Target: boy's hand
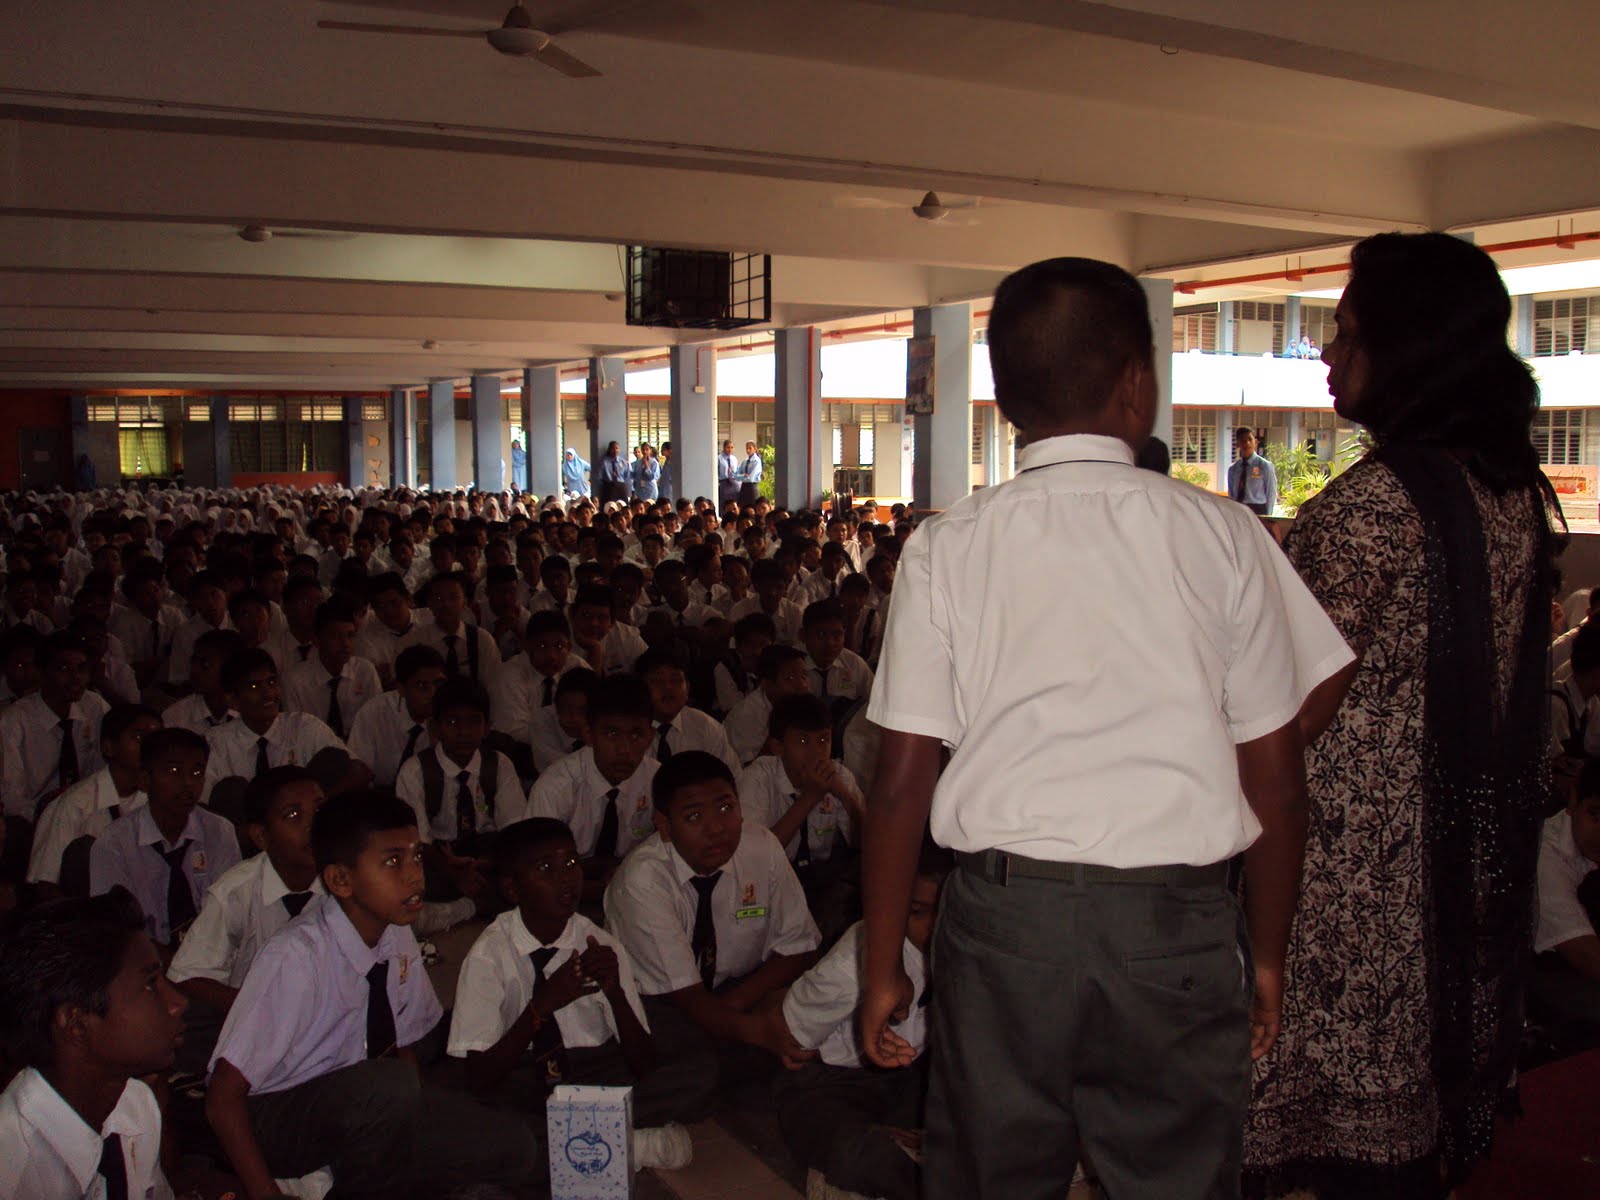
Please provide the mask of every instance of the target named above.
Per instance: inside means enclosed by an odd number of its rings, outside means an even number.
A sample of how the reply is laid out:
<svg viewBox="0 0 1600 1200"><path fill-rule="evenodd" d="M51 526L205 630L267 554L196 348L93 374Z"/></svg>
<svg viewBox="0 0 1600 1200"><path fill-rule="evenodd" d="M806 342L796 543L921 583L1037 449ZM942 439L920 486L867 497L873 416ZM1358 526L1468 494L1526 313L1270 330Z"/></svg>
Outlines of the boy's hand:
<svg viewBox="0 0 1600 1200"><path fill-rule="evenodd" d="M889 1027L902 1021L909 1015L914 996L912 984L901 966L896 965L893 976L883 983L868 983L864 988L859 1017L862 1049L868 1060L878 1066L891 1069L908 1066L915 1060L915 1052L909 1043Z"/></svg>
<svg viewBox="0 0 1600 1200"><path fill-rule="evenodd" d="M529 1002L542 1016L551 1017L558 1011L579 998L597 990L597 986L589 977L579 956L573 956L547 978L544 984L537 988Z"/></svg>
<svg viewBox="0 0 1600 1200"><path fill-rule="evenodd" d="M774 1054L787 1070L795 1070L817 1057L818 1051L801 1045L793 1036L784 1019L780 1001L748 1016L754 1031L751 1041L756 1045Z"/></svg>
<svg viewBox="0 0 1600 1200"><path fill-rule="evenodd" d="M1280 1030L1282 995L1282 969L1257 965L1255 972L1255 986L1250 1018L1251 1034L1251 1060L1259 1060L1271 1050Z"/></svg>
<svg viewBox="0 0 1600 1200"><path fill-rule="evenodd" d="M582 969L603 993L609 997L620 994L620 970L618 958L613 947L601 945L592 934L587 940L588 947L579 959Z"/></svg>

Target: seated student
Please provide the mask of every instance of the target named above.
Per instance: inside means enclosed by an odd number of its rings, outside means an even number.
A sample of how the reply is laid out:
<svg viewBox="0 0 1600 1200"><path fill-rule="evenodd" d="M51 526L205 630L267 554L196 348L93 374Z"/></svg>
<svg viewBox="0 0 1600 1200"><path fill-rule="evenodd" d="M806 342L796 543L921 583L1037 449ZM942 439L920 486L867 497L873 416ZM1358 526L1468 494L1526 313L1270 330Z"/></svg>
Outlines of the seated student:
<svg viewBox="0 0 1600 1200"><path fill-rule="evenodd" d="M857 783L846 767L832 760L832 722L821 700L808 693L782 697L773 705L769 729L773 753L756 759L739 777L738 789L745 819L769 828L784 846L786 853L805 879L804 871L836 857L839 842L854 843L857 824L864 819L864 800Z"/></svg>
<svg viewBox="0 0 1600 1200"><path fill-rule="evenodd" d="M347 738L349 727L358 711L383 690L374 665L352 655L357 621L350 602L338 595L319 606L315 616L315 653L304 662L290 666L282 677L282 703L285 711L309 713L321 719L338 738Z"/></svg>
<svg viewBox="0 0 1600 1200"><path fill-rule="evenodd" d="M89 689L97 693L110 704L139 703L140 691L132 670L125 660L110 653L110 639L104 621L95 616L81 614L71 618L64 628L83 645L88 662L89 672Z"/></svg>
<svg viewBox="0 0 1600 1200"><path fill-rule="evenodd" d="M1590 760L1583 769L1568 807L1545 822L1537 869L1538 921L1534 947L1536 956L1529 997L1530 1015L1561 1026L1585 1046L1600 1045L1600 894L1600 784L1600 764Z"/></svg>
<svg viewBox="0 0 1600 1200"><path fill-rule="evenodd" d="M186 596L192 614L179 625L173 636L165 680L171 687L186 690L190 684L191 659L196 642L204 633L229 627L227 597L218 574L202 569L189 580Z"/></svg>
<svg viewBox="0 0 1600 1200"><path fill-rule="evenodd" d="M613 620L614 601L610 588L603 585L591 585L579 589L571 607L571 619L573 638L579 655L590 669L603 676L629 673L647 646L636 627Z"/></svg>
<svg viewBox="0 0 1600 1200"><path fill-rule="evenodd" d="M412 596L399 572L388 572L372 577L367 587L372 611L357 634L353 652L374 665L384 686L389 688L394 682L394 664L399 654L417 641L423 624L431 618L431 614L413 609Z"/></svg>
<svg viewBox="0 0 1600 1200"><path fill-rule="evenodd" d="M216 629L201 635L194 644L191 656L189 680L193 690L191 694L167 707L161 714L163 724L169 727L186 728L206 737L212 729L238 719L228 703L222 680L222 671L228 660L245 648L244 638L234 629Z"/></svg>
<svg viewBox="0 0 1600 1200"><path fill-rule="evenodd" d="M37 580L31 571L11 575L5 590L4 604L0 608L0 629L8 629L24 624L32 626L42 636L47 636L55 630L54 624L39 608L39 589Z"/></svg>
<svg viewBox="0 0 1600 1200"><path fill-rule="evenodd" d="M720 615L726 612L723 602L727 594L722 582L722 563L720 547L709 544L701 544L686 551L683 559L688 581L688 599L691 604L703 605L711 608Z"/></svg>
<svg viewBox="0 0 1600 1200"><path fill-rule="evenodd" d="M106 766L63 791L41 811L35 831L26 880L37 887L40 899L50 899L60 894L89 895L88 848L117 818L131 813L147 802L141 786L141 759L143 738L162 727L156 712L142 705L119 705L108 711L100 726L101 750ZM72 854L63 877L63 858L79 842Z"/></svg>
<svg viewBox="0 0 1600 1200"><path fill-rule="evenodd" d="M562 555L556 554L543 559L539 566L540 589L533 594L528 606L531 613L549 609L563 613L567 608L572 577L572 569L569 560Z"/></svg>
<svg viewBox="0 0 1600 1200"><path fill-rule="evenodd" d="M375 785L392 790L400 768L415 754L434 745L427 727L432 714L435 691L446 679L442 657L432 647L413 645L402 650L391 665L396 687L371 699L357 712L351 728L349 747L351 755L371 767Z"/></svg>
<svg viewBox="0 0 1600 1200"><path fill-rule="evenodd" d="M508 661L518 656L522 648L521 641L528 614L518 599L518 577L513 565L489 565L481 590L485 599L480 607L484 614L484 624L495 640L503 661Z"/></svg>
<svg viewBox="0 0 1600 1200"><path fill-rule="evenodd" d="M757 689L759 683L758 666L762 652L776 641L776 626L764 613L751 613L740 619L733 627L733 649L720 654L713 671L717 709L724 717L734 709L741 700Z"/></svg>
<svg viewBox="0 0 1600 1200"><path fill-rule="evenodd" d="M651 606L643 599L646 581L644 571L634 564L625 562L612 572L610 583L613 600L613 615L616 622L639 627Z"/></svg>
<svg viewBox="0 0 1600 1200"><path fill-rule="evenodd" d="M642 655L636 664L636 673L645 681L650 693L654 731L653 753L658 762L665 762L676 753L691 750L702 750L718 755L734 772L741 766L720 723L705 712L688 707L689 689L686 658L676 645L667 643Z"/></svg>
<svg viewBox="0 0 1600 1200"><path fill-rule="evenodd" d="M785 597L787 583L782 567L771 558L753 561L751 569L751 586L755 594L732 606L727 614L735 622L749 613L762 612L774 621L779 643L797 645L803 614L801 609Z"/></svg>
<svg viewBox="0 0 1600 1200"><path fill-rule="evenodd" d="M871 586L865 575L853 573L846 576L840 584L838 597L844 610L846 632L845 647L872 666L876 663L881 649L884 614L870 604Z"/></svg>
<svg viewBox="0 0 1600 1200"><path fill-rule="evenodd" d="M134 564L121 581L126 606L114 608L110 618L110 631L121 640L141 687L149 687L161 678L160 669L169 653L173 637L184 618L177 608L163 602L162 568L155 560L145 559Z"/></svg>
<svg viewBox="0 0 1600 1200"><path fill-rule="evenodd" d="M184 729L158 729L146 735L142 741L140 781L148 803L117 819L94 841L89 858L90 891L97 895L119 885L128 889L143 908L150 938L169 955L197 915L207 888L240 860L238 836L231 822L199 805L208 765L206 740Z"/></svg>
<svg viewBox="0 0 1600 1200"><path fill-rule="evenodd" d="M531 744L534 718L541 708L554 705L556 686L565 672L586 667L585 661L573 653L570 632L565 616L553 610L542 610L528 618L519 645L521 651L506 661L491 693L495 730L525 744Z"/></svg>
<svg viewBox="0 0 1600 1200"><path fill-rule="evenodd" d="M433 1195L475 1183L533 1187L545 1169L540 1144L520 1122L420 1082L413 1047L443 1015L410 926L422 910L423 872L415 816L404 802L375 792L337 796L320 807L312 824L312 849L326 896L262 947L228 1014L211 1065L205 1112L249 1200L278 1195L273 1177L297 1177L327 1166L340 1193L363 1197Z"/></svg>
<svg viewBox="0 0 1600 1200"><path fill-rule="evenodd" d="M536 770L542 775L558 760L584 748L588 738L588 707L600 683L600 677L585 667L564 673L556 689L554 705L538 709L531 723L531 746Z"/></svg>
<svg viewBox="0 0 1600 1200"><path fill-rule="evenodd" d="M942 883L952 867L947 853L929 847L919 862L910 904L901 960L915 999L893 1031L901 1043L903 1066L892 1071L869 1067L863 1062L856 1019L862 988L863 925L858 921L812 969L795 982L781 1005L768 1009L768 1017L801 1045L819 1051L819 1060L779 1074L774 1089L779 1124L786 1144L798 1160L821 1173L831 1187L890 1200L916 1200L919 1192L918 1168L893 1131L920 1130L926 1090L926 960Z"/></svg>
<svg viewBox="0 0 1600 1200"><path fill-rule="evenodd" d="M594 688L587 705L588 746L557 760L534 784L527 799L526 816L560 820L572 830L590 885L589 894L596 897L614 865L654 832L651 786L658 764L648 753L651 742L651 698L646 684L631 675L606 679Z"/></svg>
<svg viewBox="0 0 1600 1200"><path fill-rule="evenodd" d="M331 747L344 750L346 745L319 719L307 713L281 711L278 669L270 654L258 648L241 651L227 662L222 672L222 685L230 707L239 714L239 720L216 727L206 734L211 753L207 766L206 795L218 780L235 776L249 779L275 766L306 766L320 752Z"/></svg>
<svg viewBox="0 0 1600 1200"><path fill-rule="evenodd" d="M847 551L841 543L827 542L820 549L820 560L818 570L809 577L804 586L804 605L820 600L838 598L840 586L853 572Z"/></svg>
<svg viewBox="0 0 1600 1200"><path fill-rule="evenodd" d="M430 895L453 900L445 879L464 896L487 902L489 890L483 869L495 831L523 817L524 798L515 768L504 755L483 745L490 723L490 703L484 688L465 678L446 679L435 691L428 728L434 745L416 753L399 769L394 791L415 813L430 880Z"/></svg>
<svg viewBox="0 0 1600 1200"><path fill-rule="evenodd" d="M709 635L720 634L719 641L725 641L727 636L726 620L720 612L707 603L697 603L691 599L687 566L682 561L668 560L655 569L652 584L661 601L650 612L664 614L673 629L687 635L703 631Z"/></svg>
<svg viewBox="0 0 1600 1200"><path fill-rule="evenodd" d="M100 749L99 725L109 705L97 694L88 690L89 669L86 653L79 639L62 631L42 640L38 654L39 689L0 711L0 807L5 815L31 822L44 802L104 765Z"/></svg>
<svg viewBox="0 0 1600 1200"><path fill-rule="evenodd" d="M758 1014L760 1005L786 988L814 963L819 938L799 883L780 845L769 830L743 823L732 774L721 758L689 750L660 767L652 786L657 834L624 858L604 895L606 926L628 954L658 1048L662 1086L672 1089L682 1121L700 1119L714 1110L720 1077L753 1065L739 1048L752 1045L794 1062L815 1056Z"/></svg>
<svg viewBox="0 0 1600 1200"><path fill-rule="evenodd" d="M162 1114L153 1092L139 1077L169 1070L183 1029L186 1000L166 980L137 903L123 889L99 897L62 900L35 909L0 945L0 1048L6 1061L22 1067L0 1097L0 1196L50 1200L60 1197L171 1197L173 1193L161 1169Z"/></svg>
<svg viewBox="0 0 1600 1200"><path fill-rule="evenodd" d="M737 605L752 595L749 560L725 554L720 559L723 576L723 592L719 600L713 603L725 617Z"/></svg>
<svg viewBox="0 0 1600 1200"><path fill-rule="evenodd" d="M475 942L462 963L447 1048L448 1055L465 1060L466 1085L480 1098L542 1116L548 1091L557 1084L632 1086L634 1166L681 1167L693 1156L687 1130L671 1123L670 1097L650 1087L655 1052L628 960L610 935L578 912L583 876L571 830L557 820L533 817L506 827L495 846L496 876L505 899L515 907L497 917Z"/></svg>
<svg viewBox="0 0 1600 1200"><path fill-rule="evenodd" d="M43 639L32 626L18 626L8 631L0 641L0 705L8 706L20 698L37 690L39 681L38 653Z"/></svg>
<svg viewBox="0 0 1600 1200"><path fill-rule="evenodd" d="M873 681L873 671L862 658L844 648L845 618L843 605L838 600L822 600L807 606L802 622L801 639L807 654L806 664L812 691L827 703L833 716L855 702L869 698Z"/></svg>
<svg viewBox="0 0 1600 1200"><path fill-rule="evenodd" d="M252 589L244 589L230 597L228 603L229 618L233 627L241 636L244 648L275 648L274 639L288 629L286 617L281 628L274 628L274 605L263 592Z"/></svg>
<svg viewBox="0 0 1600 1200"><path fill-rule="evenodd" d="M490 634L483 628L466 620L466 577L453 573L433 577L424 587L423 596L433 620L418 635L417 644L428 645L439 651L446 665L446 676L468 678L492 689L502 666L499 650Z"/></svg>
<svg viewBox="0 0 1600 1200"><path fill-rule="evenodd" d="M283 672L297 664L308 661L315 652L315 615L318 608L326 599L323 588L314 576L296 576L287 582L284 589L282 605L286 620L286 629L268 639L267 647Z"/></svg>
<svg viewBox="0 0 1600 1200"><path fill-rule="evenodd" d="M756 668L757 686L735 706L723 723L724 732L743 766L769 752L770 720L774 705L784 696L808 694L809 684L804 652L792 646L774 645L763 650Z"/></svg>
<svg viewBox="0 0 1600 1200"><path fill-rule="evenodd" d="M216 878L169 968L168 976L189 998L225 1015L230 1009L254 959L266 942L301 912L314 896L323 894L311 848L310 835L313 818L324 797L321 786L304 767L276 767L251 780L244 797L243 829L258 852Z"/></svg>

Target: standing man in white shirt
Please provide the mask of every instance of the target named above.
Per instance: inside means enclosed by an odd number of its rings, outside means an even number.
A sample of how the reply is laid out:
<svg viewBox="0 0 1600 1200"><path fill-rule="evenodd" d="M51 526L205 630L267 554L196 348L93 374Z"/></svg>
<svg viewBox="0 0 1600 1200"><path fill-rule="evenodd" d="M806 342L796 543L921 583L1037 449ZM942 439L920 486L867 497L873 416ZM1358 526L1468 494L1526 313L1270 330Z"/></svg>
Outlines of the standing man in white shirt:
<svg viewBox="0 0 1600 1200"><path fill-rule="evenodd" d="M740 463L734 452L734 443L730 440L725 440L722 445L722 450L717 460L718 506L719 513L727 510L737 502L739 494Z"/></svg>
<svg viewBox="0 0 1600 1200"><path fill-rule="evenodd" d="M865 832L866 925L862 1038L867 1057L884 1067L910 1062L911 1048L890 1026L915 1002L900 956L923 829L957 853L938 928L924 1184L929 1200L986 1200L1066 1192L1081 1146L1112 1195L1145 1199L1237 1195L1251 1061L1276 1039L1284 956L1297 899L1308 820L1300 713L1307 697L1354 657L1259 522L1245 508L1133 466L1156 420L1157 390L1150 318L1142 286L1118 267L1082 259L1051 259L1013 274L997 290L988 335L1000 410L1029 438L1016 480L974 494L922 525L905 546L869 718L884 730ZM1243 852L1247 882L1244 922L1227 884L1228 859Z"/></svg>

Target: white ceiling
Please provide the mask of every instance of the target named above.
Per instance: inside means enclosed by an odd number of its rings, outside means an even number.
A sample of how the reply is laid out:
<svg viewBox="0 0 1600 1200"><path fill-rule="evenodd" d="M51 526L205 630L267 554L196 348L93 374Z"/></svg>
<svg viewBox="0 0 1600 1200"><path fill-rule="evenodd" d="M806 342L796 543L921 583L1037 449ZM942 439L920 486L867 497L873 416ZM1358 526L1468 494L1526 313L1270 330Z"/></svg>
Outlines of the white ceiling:
<svg viewBox="0 0 1600 1200"><path fill-rule="evenodd" d="M1510 229L1515 221L1600 211L1600 95L1592 5L1575 0L1420 0L1407 5L1360 0L1322 11L1243 0L582 0L529 5L536 22L605 75L576 81L471 40L319 31L319 18L483 29L498 23L506 0L401 0L337 5L305 0L58 0L0 6L0 385L372 388L645 350L704 334L628 327L622 321L620 243L772 252L776 325L824 322L987 294L1004 271L1048 254L1089 254L1186 281L1254 273L1286 259L1338 261L1354 237L1392 228ZM970 223L918 221L908 210L926 188L980 200ZM343 236L238 241L244 223ZM1588 244L1534 252L1537 262L1591 255Z"/></svg>

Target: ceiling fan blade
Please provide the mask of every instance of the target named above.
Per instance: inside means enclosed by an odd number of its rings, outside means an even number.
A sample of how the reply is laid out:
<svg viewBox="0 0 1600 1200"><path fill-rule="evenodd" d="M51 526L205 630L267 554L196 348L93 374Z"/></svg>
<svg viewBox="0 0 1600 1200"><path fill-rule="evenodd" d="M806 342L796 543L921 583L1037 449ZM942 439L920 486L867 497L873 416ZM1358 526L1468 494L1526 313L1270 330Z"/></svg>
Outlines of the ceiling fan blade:
<svg viewBox="0 0 1600 1200"><path fill-rule="evenodd" d="M465 37L481 39L486 36L487 30L463 30L413 26L325 20L320 20L316 23L320 29L368 33L386 33L444 37Z"/></svg>
<svg viewBox="0 0 1600 1200"><path fill-rule="evenodd" d="M600 77L602 72L562 49L552 41L532 56L539 62L571 78L585 78Z"/></svg>
<svg viewBox="0 0 1600 1200"><path fill-rule="evenodd" d="M902 211L907 207L903 201L887 200L875 197L850 195L835 197L832 203L835 208L886 211L891 210Z"/></svg>
<svg viewBox="0 0 1600 1200"><path fill-rule="evenodd" d="M346 231L285 230L273 230L273 238L293 238L323 240L349 240L357 237L357 233Z"/></svg>

